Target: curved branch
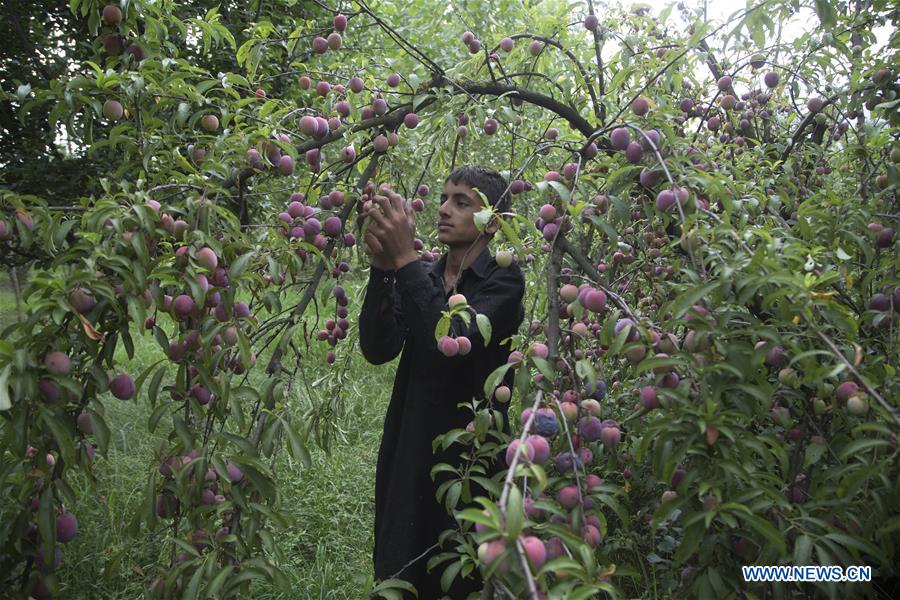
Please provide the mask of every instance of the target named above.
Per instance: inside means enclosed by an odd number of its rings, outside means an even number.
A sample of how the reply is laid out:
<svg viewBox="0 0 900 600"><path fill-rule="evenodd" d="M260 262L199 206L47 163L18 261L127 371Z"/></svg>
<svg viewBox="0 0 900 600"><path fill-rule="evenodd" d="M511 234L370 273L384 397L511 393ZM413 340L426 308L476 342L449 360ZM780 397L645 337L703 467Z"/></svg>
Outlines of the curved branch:
<svg viewBox="0 0 900 600"><path fill-rule="evenodd" d="M639 320L621 296L611 290L606 288L601 275L586 257L563 236L559 235L559 243L562 250L570 255L582 269L597 285L602 290L603 290L613 303L635 322Z"/></svg>
<svg viewBox="0 0 900 600"><path fill-rule="evenodd" d="M780 161L783 164L787 159L794 148L798 144L802 138L805 130L814 120L817 113L810 112L799 125L791 139L789 144L781 154ZM837 101L840 96L838 93L825 100L823 104L822 110Z"/></svg>
<svg viewBox="0 0 900 600"><path fill-rule="evenodd" d="M573 53L565 48L558 42L552 39L531 34L516 34L509 37L512 39L528 38L541 41L548 45L554 46L564 53L576 66L581 74L587 88L592 101L592 105L596 118L602 121L600 106L596 93L586 71L581 63Z"/></svg>
<svg viewBox="0 0 900 600"><path fill-rule="evenodd" d="M588 138L596 129L572 107L543 94L518 88L514 86L475 81L461 81L457 83L466 91L472 94L479 94L499 96L504 94L513 93L523 100L535 105L545 108L567 120L572 127ZM434 84L438 85L449 83L448 79L441 77Z"/></svg>

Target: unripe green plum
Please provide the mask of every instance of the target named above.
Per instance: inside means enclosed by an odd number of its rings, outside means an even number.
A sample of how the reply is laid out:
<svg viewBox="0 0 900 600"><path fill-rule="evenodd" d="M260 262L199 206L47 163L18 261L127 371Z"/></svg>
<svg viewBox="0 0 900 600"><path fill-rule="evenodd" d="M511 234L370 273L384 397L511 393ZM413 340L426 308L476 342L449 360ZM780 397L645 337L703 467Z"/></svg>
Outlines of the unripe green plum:
<svg viewBox="0 0 900 600"><path fill-rule="evenodd" d="M498 402L505 403L509 402L511 396L511 392L510 388L504 385L505 386L498 386L495 391L494 395Z"/></svg>
<svg viewBox="0 0 900 600"><path fill-rule="evenodd" d="M813 411L816 416L820 416L824 415L827 410L827 406L823 399L818 398L813 399Z"/></svg>
<svg viewBox="0 0 900 600"><path fill-rule="evenodd" d="M850 414L857 416L863 416L868 412L869 408L867 400L864 394L851 397L847 401L847 409Z"/></svg>
<svg viewBox="0 0 900 600"><path fill-rule="evenodd" d="M792 368L787 367L780 370L778 376L779 382L788 387L795 388L799 386L800 381L797 372Z"/></svg>
<svg viewBox="0 0 900 600"><path fill-rule="evenodd" d="M513 255L510 251L502 250L497 252L495 259L499 267L506 268L512 265L513 259Z"/></svg>
<svg viewBox="0 0 900 600"><path fill-rule="evenodd" d="M600 403L596 399L588 398L581 401L580 406L591 415L596 417L600 415L602 411Z"/></svg>

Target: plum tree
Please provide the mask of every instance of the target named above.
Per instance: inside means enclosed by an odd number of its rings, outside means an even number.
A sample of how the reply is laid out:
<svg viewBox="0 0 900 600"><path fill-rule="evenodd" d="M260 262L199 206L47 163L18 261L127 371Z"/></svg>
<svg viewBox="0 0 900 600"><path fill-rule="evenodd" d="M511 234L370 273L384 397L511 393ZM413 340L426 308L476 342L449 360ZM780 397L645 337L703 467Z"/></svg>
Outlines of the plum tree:
<svg viewBox="0 0 900 600"><path fill-rule="evenodd" d="M435 348L455 363L480 354L482 340L502 341L508 360L474 386L471 425L450 434L472 469L456 469L441 501L463 521L469 516L458 493L486 463L517 464L478 500L481 530L448 532L456 548L478 549L480 566L505 564L486 579L517 597L645 593L638 582L606 575L609 563L635 573L654 570L662 595L699 596L767 590L739 580L736 566L756 549L778 563L803 555L854 556L889 573L897 556L882 527L892 519L896 411L887 399L896 396L896 235L896 77L890 49L875 51L871 26L845 4L817 1L809 29L789 40L776 34L792 9L784 0L765 5L773 27L750 5L719 28L685 4L652 16L648 7L591 6L579 16L543 14L541 24L491 11L490 3L467 3L464 22L493 24L465 34L458 22L429 26L433 3L410 3L403 28L377 2L349 16L319 2L298 23L283 0L262 4L253 28L237 22L240 11L210 11L181 3L128 3L126 16L115 6L72 7L85 43L61 50L69 66L16 75L18 120L64 135L69 152L21 160L36 174L109 156L86 170L91 192L51 193L15 178L0 193L0 263L32 269L21 320L4 331L0 357L0 408L17 426L2 437L11 475L2 484L4 497L25 499L0 513L19 543L2 562L24 593L79 574L50 572L58 561L46 532L82 492L69 478L77 469L92 474L113 465L93 462L94 448L111 457L105 391L135 399L146 388L152 426L167 430L145 497L127 520L167 535L152 542L155 560L142 584L158 596L181 595L187 588L233 598L250 592L237 567L279 585L278 474L267 467L281 447L303 462L307 440L328 440L336 421L298 419L291 389L312 388L310 402L344 402L339 386L348 368L366 258L355 246L379 183L392 182L420 217L413 249L426 264L441 258L429 220L428 185L463 163L498 167L512 203L476 214L476 225L503 212L491 249L501 278L524 273L526 325L502 334L459 295L448 301L447 318L435 327ZM134 369L135 330L160 348L161 364ZM644 563L660 546L660 524L666 524L666 562ZM512 402L510 434L495 411ZM783 496L777 511L759 507L757 499ZM872 23L889 18L888 8L868 7ZM565 556L566 567L539 573L548 560ZM859 462L860 431L865 432L866 462ZM796 534L780 540L768 534L789 529ZM312 370L320 385L302 385ZM834 204L849 189L854 201ZM65 73L52 83L40 73Z"/></svg>

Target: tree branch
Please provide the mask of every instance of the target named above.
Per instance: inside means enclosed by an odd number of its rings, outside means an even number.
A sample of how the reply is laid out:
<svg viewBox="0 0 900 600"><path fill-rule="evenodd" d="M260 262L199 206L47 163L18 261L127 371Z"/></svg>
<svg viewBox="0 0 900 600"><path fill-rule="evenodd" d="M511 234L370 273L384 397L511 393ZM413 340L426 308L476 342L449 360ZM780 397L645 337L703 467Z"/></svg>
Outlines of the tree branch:
<svg viewBox="0 0 900 600"><path fill-rule="evenodd" d="M625 313L629 318L638 323L638 319L634 313L621 296L607 288L599 271L594 267L586 256L585 256L564 237L560 235L560 241L558 242L564 252L570 255L587 275L593 280L599 289L603 290L613 303Z"/></svg>

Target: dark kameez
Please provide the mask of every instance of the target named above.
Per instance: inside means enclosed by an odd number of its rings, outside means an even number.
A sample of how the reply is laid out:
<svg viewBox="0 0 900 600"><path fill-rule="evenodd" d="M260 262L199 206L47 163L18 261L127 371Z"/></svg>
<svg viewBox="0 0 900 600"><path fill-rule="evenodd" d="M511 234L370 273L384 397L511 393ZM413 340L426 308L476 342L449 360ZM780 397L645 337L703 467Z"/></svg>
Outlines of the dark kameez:
<svg viewBox="0 0 900 600"><path fill-rule="evenodd" d="M486 248L459 276L457 290L477 312L488 316L493 329L487 349L473 319L468 327L459 319L454 319L453 332L470 338L473 350L466 356L446 357L437 350L434 332L450 294L444 291L443 273L447 255L435 263L413 262L396 271L385 271L372 267L364 303L359 320L361 350L367 361L376 365L392 360L402 351L386 416L376 471L375 545L372 553L377 580L395 576L415 584L421 600L442 598L439 581L446 563L439 564L430 574L426 573L427 559L441 550L433 550L397 575L402 567L436 543L440 532L458 525L436 498L436 490L450 475L442 472L432 481L429 471L438 462L461 466L463 447L457 444L431 452L434 438L454 428L464 428L472 418L471 410L456 404L470 404L473 397L483 398L483 382L490 373L508 360L509 348L498 343L514 334L523 320L524 278L516 262L506 268L500 267ZM482 582L477 569L465 580L457 579L448 594L455 600L481 588ZM493 403L504 416L504 432L509 433L506 404ZM491 467L490 476L502 469L502 456ZM473 484L473 495L485 495L480 486ZM511 370L504 381L511 386L513 374Z"/></svg>

